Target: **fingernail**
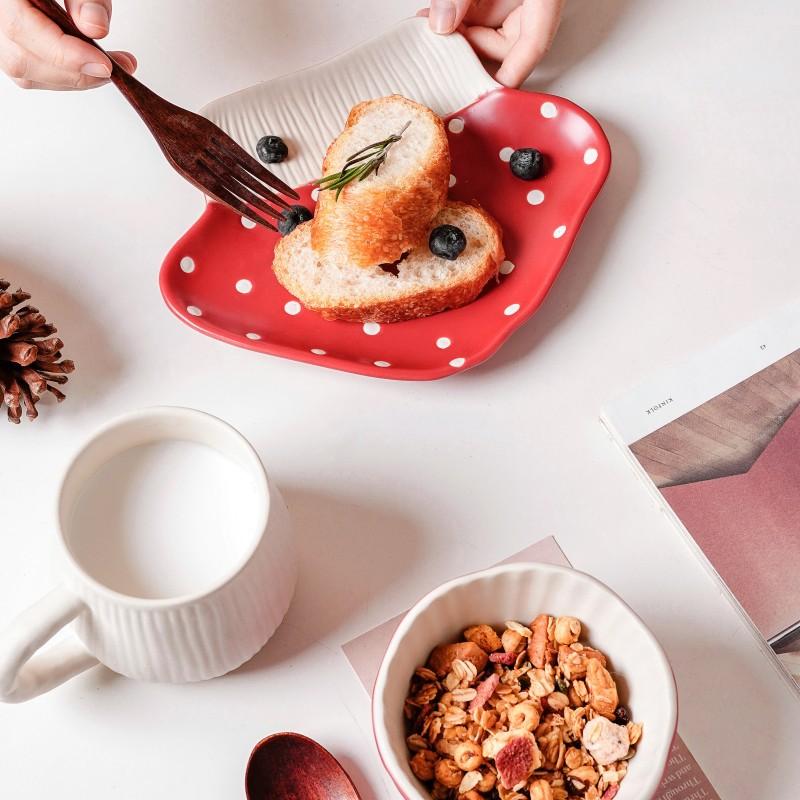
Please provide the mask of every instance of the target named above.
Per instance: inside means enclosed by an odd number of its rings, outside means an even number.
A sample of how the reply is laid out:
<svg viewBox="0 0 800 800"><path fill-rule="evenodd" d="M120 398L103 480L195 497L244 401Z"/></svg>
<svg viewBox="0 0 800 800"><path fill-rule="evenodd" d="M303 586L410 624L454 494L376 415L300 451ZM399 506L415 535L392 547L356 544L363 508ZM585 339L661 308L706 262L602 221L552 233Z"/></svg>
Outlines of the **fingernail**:
<svg viewBox="0 0 800 800"><path fill-rule="evenodd" d="M454 5L446 0L432 0L430 7L429 18L431 28L435 33L444 34L452 33L456 26L456 11Z"/></svg>
<svg viewBox="0 0 800 800"><path fill-rule="evenodd" d="M80 23L84 26L99 29L104 33L108 31L110 24L110 20L108 12L105 6L95 2L87 2L81 6L79 18Z"/></svg>
<svg viewBox="0 0 800 800"><path fill-rule="evenodd" d="M82 66L80 72L85 75L98 78L109 78L111 74L111 70L104 64L100 63L87 63Z"/></svg>
<svg viewBox="0 0 800 800"><path fill-rule="evenodd" d="M126 72L131 73L135 72L137 65L137 61L131 54L124 52L117 52L111 54L114 59Z"/></svg>

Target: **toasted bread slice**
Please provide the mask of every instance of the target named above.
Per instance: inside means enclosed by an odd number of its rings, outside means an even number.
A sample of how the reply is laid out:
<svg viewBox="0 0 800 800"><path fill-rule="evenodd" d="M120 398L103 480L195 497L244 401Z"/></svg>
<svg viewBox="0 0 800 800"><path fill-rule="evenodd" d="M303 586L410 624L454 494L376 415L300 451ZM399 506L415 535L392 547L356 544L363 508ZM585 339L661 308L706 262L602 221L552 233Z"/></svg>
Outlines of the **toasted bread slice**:
<svg viewBox="0 0 800 800"><path fill-rule="evenodd" d="M397 264L381 266L377 263L365 268L354 266L347 261L322 263L311 245L312 222L303 223L276 244L273 268L278 281L308 308L331 320L393 322L431 315L449 308L460 307L474 300L488 281L495 276L504 257L501 231L494 219L481 209L461 202L449 201L425 231L424 241ZM462 230L467 241L466 248L454 261L434 256L427 245L430 231L442 224L454 225Z"/></svg>
<svg viewBox="0 0 800 800"><path fill-rule="evenodd" d="M377 173L347 185L337 199L334 190L321 190L311 231L311 242L321 261L362 267L393 262L422 241L430 222L445 204L450 176L449 148L442 120L428 108L397 94L359 104L352 109L344 130L330 146L323 162L322 175L326 176L341 171L349 157L366 147L398 133L410 122L401 139L389 148L386 160Z"/></svg>

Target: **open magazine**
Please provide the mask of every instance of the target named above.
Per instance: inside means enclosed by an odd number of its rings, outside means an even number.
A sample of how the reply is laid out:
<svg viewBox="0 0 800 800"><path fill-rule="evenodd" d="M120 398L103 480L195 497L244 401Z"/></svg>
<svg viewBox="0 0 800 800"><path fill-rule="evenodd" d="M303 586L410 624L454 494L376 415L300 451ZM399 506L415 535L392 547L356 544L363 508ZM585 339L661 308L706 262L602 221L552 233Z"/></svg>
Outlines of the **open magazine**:
<svg viewBox="0 0 800 800"><path fill-rule="evenodd" d="M800 299L606 405L600 418L681 531L760 637L770 646L765 649L800 698L800 499Z"/></svg>

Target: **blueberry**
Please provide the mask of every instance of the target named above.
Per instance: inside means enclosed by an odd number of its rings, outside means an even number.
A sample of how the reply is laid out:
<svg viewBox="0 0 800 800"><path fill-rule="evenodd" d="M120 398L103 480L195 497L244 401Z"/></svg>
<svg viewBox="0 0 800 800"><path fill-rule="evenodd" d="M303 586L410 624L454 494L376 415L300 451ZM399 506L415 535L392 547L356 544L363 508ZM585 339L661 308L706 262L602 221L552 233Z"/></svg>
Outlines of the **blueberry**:
<svg viewBox="0 0 800 800"><path fill-rule="evenodd" d="M454 226L448 224L439 226L432 231L429 240L429 247L432 253L438 257L450 260L455 260L463 251L467 244L465 235L460 229Z"/></svg>
<svg viewBox="0 0 800 800"><path fill-rule="evenodd" d="M615 718L615 723L622 725L626 725L629 720L627 709L623 706L618 706L614 712Z"/></svg>
<svg viewBox="0 0 800 800"><path fill-rule="evenodd" d="M312 219L313 215L311 211L302 205L292 205L291 209L287 209L282 212L282 218L277 224L278 231L283 235L287 235L292 231L301 223Z"/></svg>
<svg viewBox="0 0 800 800"><path fill-rule="evenodd" d="M522 148L514 151L510 157L509 164L512 172L515 176L524 180L533 180L541 176L543 169L543 160L542 155L538 150L531 148Z"/></svg>
<svg viewBox="0 0 800 800"><path fill-rule="evenodd" d="M256 150L259 157L263 162L269 164L283 162L288 155L288 148L286 144L280 137L272 135L261 137L256 146Z"/></svg>

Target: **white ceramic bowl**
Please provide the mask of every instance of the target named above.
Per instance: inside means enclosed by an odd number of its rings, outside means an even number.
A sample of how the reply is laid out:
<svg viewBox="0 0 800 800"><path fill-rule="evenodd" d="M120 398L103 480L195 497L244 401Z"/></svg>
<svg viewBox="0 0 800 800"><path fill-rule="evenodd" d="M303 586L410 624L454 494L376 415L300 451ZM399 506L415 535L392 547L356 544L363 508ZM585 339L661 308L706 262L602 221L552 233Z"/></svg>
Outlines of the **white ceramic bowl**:
<svg viewBox="0 0 800 800"><path fill-rule="evenodd" d="M380 667L373 694L373 726L379 752L386 768L402 795L408 800L431 800L426 788L410 771L405 741L403 706L412 674L438 643L459 640L464 629L478 623L500 625L508 619L528 624L538 613L579 618L583 624L582 640L606 654L618 683L620 702L629 709L632 719L643 724L643 734L616 800L648 800L656 793L664 773L677 723L677 696L673 674L665 653L643 622L621 598L593 577L573 569L541 563L519 563L499 566L449 581L426 595L407 613L394 634Z"/></svg>

